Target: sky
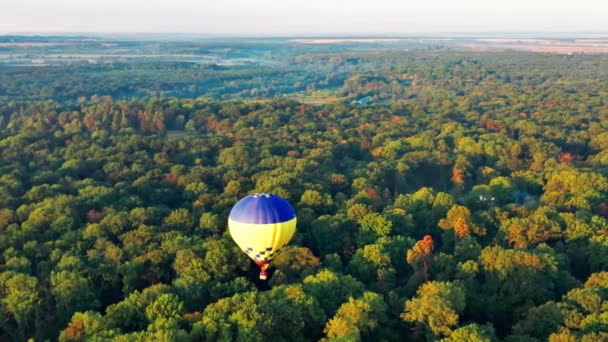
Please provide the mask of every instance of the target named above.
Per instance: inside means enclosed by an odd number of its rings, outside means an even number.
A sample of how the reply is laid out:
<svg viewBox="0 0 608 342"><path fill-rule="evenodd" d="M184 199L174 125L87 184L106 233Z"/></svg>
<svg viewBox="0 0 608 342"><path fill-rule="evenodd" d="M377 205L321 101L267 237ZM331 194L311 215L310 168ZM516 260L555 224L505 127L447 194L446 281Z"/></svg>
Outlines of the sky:
<svg viewBox="0 0 608 342"><path fill-rule="evenodd" d="M262 36L318 35L396 35L419 34L482 33L608 33L608 0L365 0L99 0L0 0L0 34L15 33L187 33L211 35Z"/></svg>

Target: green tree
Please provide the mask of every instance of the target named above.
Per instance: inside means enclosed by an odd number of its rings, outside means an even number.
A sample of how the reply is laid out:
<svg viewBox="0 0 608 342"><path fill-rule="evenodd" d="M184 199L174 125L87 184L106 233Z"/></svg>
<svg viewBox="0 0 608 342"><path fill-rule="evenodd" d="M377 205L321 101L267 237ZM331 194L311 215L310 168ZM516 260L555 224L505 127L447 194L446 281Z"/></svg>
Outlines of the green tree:
<svg viewBox="0 0 608 342"><path fill-rule="evenodd" d="M183 208L177 209L172 211L163 221L164 225L171 230L178 230L188 232L192 229L193 225L193 220L190 213L188 209Z"/></svg>
<svg viewBox="0 0 608 342"><path fill-rule="evenodd" d="M150 322L153 322L160 319L179 320L183 314L184 309L183 304L179 298L172 294L166 293L159 296L155 301L148 305L145 309L146 316Z"/></svg>
<svg viewBox="0 0 608 342"><path fill-rule="evenodd" d="M280 286L266 292L247 292L222 299L206 307L200 322L193 324L193 338L203 338L207 340L237 340L260 341L271 339L302 341L318 337L326 317L316 300L305 292L300 286Z"/></svg>
<svg viewBox="0 0 608 342"><path fill-rule="evenodd" d="M319 258L314 255L307 247L301 247L289 246L282 249L280 254L279 254L273 259L272 264L276 269L275 273L270 281L271 284L285 284L299 282L306 278L306 277L315 273L321 265Z"/></svg>
<svg viewBox="0 0 608 342"><path fill-rule="evenodd" d="M405 303L405 310L401 317L406 321L423 325L426 331L429 336L448 336L453 333L453 328L458 325L459 317L465 307L465 292L463 287L459 283L431 281L424 284L418 289L416 296Z"/></svg>
<svg viewBox="0 0 608 342"><path fill-rule="evenodd" d="M327 270L323 270L316 274L308 276L304 279L303 284L304 290L316 298L328 317L333 316L338 307L350 297L360 297L363 293L364 285L355 278L349 275L344 275Z"/></svg>
<svg viewBox="0 0 608 342"><path fill-rule="evenodd" d="M24 339L28 333L28 329L34 324L33 316L40 302L41 298L39 290L39 283L37 278L24 274L10 272L5 272L0 275L0 283L2 286L2 303L6 310L12 315L17 325L17 329L14 339Z"/></svg>
<svg viewBox="0 0 608 342"><path fill-rule="evenodd" d="M199 222L199 227L205 232L209 234L220 234L225 228L223 224L219 215L212 213L206 212L201 215Z"/></svg>
<svg viewBox="0 0 608 342"><path fill-rule="evenodd" d="M88 311L86 312L78 312L73 315L71 320L65 329L60 332L59 339L60 342L75 342L89 340L96 338L111 338L113 333L109 332L105 334L103 318L100 313L92 311Z"/></svg>
<svg viewBox="0 0 608 342"><path fill-rule="evenodd" d="M327 337L323 340L345 340L356 341L374 339L374 334L387 319L386 314L387 306L381 296L372 292L365 292L361 298L357 299L350 297L348 301L340 306L334 317L329 320L326 325L324 331Z"/></svg>
<svg viewBox="0 0 608 342"><path fill-rule="evenodd" d="M476 342L491 342L498 341L494 333L494 328L490 325L486 325L470 324L459 328L455 330L447 337L440 340L442 342L457 342L461 341Z"/></svg>
<svg viewBox="0 0 608 342"><path fill-rule="evenodd" d="M387 219L384 215L376 213L368 213L359 221L361 228L357 237L357 242L359 246L363 246L374 242L377 238L391 234L392 222Z"/></svg>
<svg viewBox="0 0 608 342"><path fill-rule="evenodd" d="M93 309L99 307L99 302L91 284L90 280L75 272L69 271L60 271L58 272L52 271L50 279L51 292L56 302L58 312L62 321L66 321L71 317L74 312L89 309Z"/></svg>

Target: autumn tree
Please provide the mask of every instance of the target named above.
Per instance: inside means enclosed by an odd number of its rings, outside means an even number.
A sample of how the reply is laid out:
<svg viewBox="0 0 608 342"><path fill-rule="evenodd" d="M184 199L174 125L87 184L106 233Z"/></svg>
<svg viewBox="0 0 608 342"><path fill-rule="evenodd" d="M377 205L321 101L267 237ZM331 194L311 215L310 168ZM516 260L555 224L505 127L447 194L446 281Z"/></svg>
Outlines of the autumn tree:
<svg viewBox="0 0 608 342"><path fill-rule="evenodd" d="M434 246L434 242L431 236L425 235L423 239L417 242L412 248L407 251L406 259L408 263L413 267L416 275L421 276L424 281L428 281L428 271L430 264L433 250Z"/></svg>
<svg viewBox="0 0 608 342"><path fill-rule="evenodd" d="M459 317L465 307L465 292L463 287L459 283L431 281L424 284L417 290L416 297L405 302L405 310L401 317L406 321L423 325L428 338L451 335L454 327L458 325Z"/></svg>
<svg viewBox="0 0 608 342"><path fill-rule="evenodd" d="M380 295L372 292L365 292L361 298L355 299L351 296L348 301L340 306L334 317L329 320L326 325L324 331L326 338L322 340L342 340L359 341L369 339L379 335L375 332L379 329L386 319L386 314L387 306Z"/></svg>

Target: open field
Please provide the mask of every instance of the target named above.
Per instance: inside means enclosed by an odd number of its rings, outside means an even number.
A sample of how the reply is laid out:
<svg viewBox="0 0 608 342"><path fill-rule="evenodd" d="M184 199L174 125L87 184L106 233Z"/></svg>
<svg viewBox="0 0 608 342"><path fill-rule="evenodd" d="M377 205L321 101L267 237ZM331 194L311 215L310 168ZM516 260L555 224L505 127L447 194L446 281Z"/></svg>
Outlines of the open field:
<svg viewBox="0 0 608 342"><path fill-rule="evenodd" d="M74 45L77 43L73 43L65 42L66 43L58 42L2 42L1 44L0 42L0 47L42 47L63 46Z"/></svg>
<svg viewBox="0 0 608 342"><path fill-rule="evenodd" d="M340 100L340 98L335 96L320 97L312 96L298 96L294 97L294 99L299 102L304 104L319 105L331 103Z"/></svg>
<svg viewBox="0 0 608 342"><path fill-rule="evenodd" d="M331 38L326 39L324 38L322 39L293 39L289 41L291 42L305 44L330 44L353 43L378 43L397 42L402 39L390 38L341 38L337 39Z"/></svg>
<svg viewBox="0 0 608 342"><path fill-rule="evenodd" d="M493 51L516 50L535 52L554 53L560 54L587 53L599 54L608 53L608 39L582 39L570 40L548 39L475 39L473 43L460 43L456 45L461 48L480 51Z"/></svg>

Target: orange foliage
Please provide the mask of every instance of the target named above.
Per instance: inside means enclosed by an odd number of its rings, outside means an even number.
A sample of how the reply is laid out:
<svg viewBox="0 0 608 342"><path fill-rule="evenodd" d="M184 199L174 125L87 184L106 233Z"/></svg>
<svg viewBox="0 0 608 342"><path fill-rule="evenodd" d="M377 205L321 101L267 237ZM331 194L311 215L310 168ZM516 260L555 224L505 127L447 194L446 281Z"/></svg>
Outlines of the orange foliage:
<svg viewBox="0 0 608 342"><path fill-rule="evenodd" d="M366 140L365 138L361 140L360 147L361 151L369 151L371 148L371 143L367 138Z"/></svg>
<svg viewBox="0 0 608 342"><path fill-rule="evenodd" d="M571 152L565 152L560 154L559 159L560 163L569 165L571 164L574 157Z"/></svg>
<svg viewBox="0 0 608 342"><path fill-rule="evenodd" d="M561 103L555 99L550 99L548 100L543 104L549 107L554 107L559 105Z"/></svg>
<svg viewBox="0 0 608 342"><path fill-rule="evenodd" d="M215 116L211 116L207 123L208 128L214 131L219 131L217 132L225 131L231 125L229 120L226 119L221 121L217 121L217 119Z"/></svg>
<svg viewBox="0 0 608 342"><path fill-rule="evenodd" d="M91 131L95 131L99 130L99 128L97 124L97 120L94 117L90 116L86 116L84 120L84 124L87 129Z"/></svg>
<svg viewBox="0 0 608 342"><path fill-rule="evenodd" d="M287 153L288 156L291 157L297 157L299 154L300 153L296 150L289 150Z"/></svg>
<svg viewBox="0 0 608 342"><path fill-rule="evenodd" d="M85 328L84 323L82 320L78 319L70 323L63 333L63 336L66 341L84 341L85 334Z"/></svg>
<svg viewBox="0 0 608 342"><path fill-rule="evenodd" d="M172 184L178 184L179 178L179 176L172 174L168 173L170 174L166 174L164 178L165 182Z"/></svg>
<svg viewBox="0 0 608 342"><path fill-rule="evenodd" d="M372 156L377 157L375 158L379 157L382 157L383 153L383 151L382 147L379 147L375 148L372 152Z"/></svg>
<svg viewBox="0 0 608 342"><path fill-rule="evenodd" d="M357 129L357 130L360 134L364 132L369 130L373 130L373 125L369 123L362 123Z"/></svg>
<svg viewBox="0 0 608 342"><path fill-rule="evenodd" d="M202 316L202 312L198 311L194 311L196 312L188 313L184 314L183 317L184 320L190 323L194 323L200 321L203 315Z"/></svg>
<svg viewBox="0 0 608 342"><path fill-rule="evenodd" d="M429 235L425 235L422 241L419 242L421 243L420 245L423 251L427 254L431 253L434 248L434 242L431 236Z"/></svg>
<svg viewBox="0 0 608 342"><path fill-rule="evenodd" d="M88 211L86 215L87 221L91 223L92 222L96 222L100 220L102 216L102 213L94 209L92 209Z"/></svg>
<svg viewBox="0 0 608 342"><path fill-rule="evenodd" d="M26 127L31 127L35 125L36 121L34 118L30 117L25 120L24 125Z"/></svg>
<svg viewBox="0 0 608 342"><path fill-rule="evenodd" d="M423 256L429 255L432 253L434 246L434 241L430 235L425 235L423 239L417 242L407 253L407 259L408 263L415 263L417 259Z"/></svg>
<svg viewBox="0 0 608 342"><path fill-rule="evenodd" d="M151 131L149 121L150 118L148 113L146 112L140 112L138 115L138 117L139 129L145 132L147 132Z"/></svg>
<svg viewBox="0 0 608 342"><path fill-rule="evenodd" d="M465 237L470 236L470 230L468 225L465 220L461 219L463 218L458 218L455 224L454 225L454 231L457 237L461 238Z"/></svg>
<svg viewBox="0 0 608 342"><path fill-rule="evenodd" d="M330 177L330 180L332 184L343 184L347 183L347 181L346 177L342 174L332 173Z"/></svg>
<svg viewBox="0 0 608 342"><path fill-rule="evenodd" d="M521 261L521 264L528 267L539 270L543 269L543 264L539 257L535 255L530 254L526 254Z"/></svg>
<svg viewBox="0 0 608 342"><path fill-rule="evenodd" d="M428 280L428 270L430 261L430 257L434 248L434 241L430 235L425 235L422 240L418 241L411 249L407 251L406 259L409 264L413 266L416 272L421 272L426 282Z"/></svg>
<svg viewBox="0 0 608 342"><path fill-rule="evenodd" d="M465 175L463 170L455 167L452 171L452 180L455 184L460 186L464 185L464 177Z"/></svg>
<svg viewBox="0 0 608 342"><path fill-rule="evenodd" d="M483 122L482 121L481 126L489 130L499 131L504 129L505 128L504 125L497 124L492 120L487 120Z"/></svg>
<svg viewBox="0 0 608 342"><path fill-rule="evenodd" d="M12 218L12 213L10 210L4 209L2 210L0 210L0 227L4 227L8 225Z"/></svg>
<svg viewBox="0 0 608 342"><path fill-rule="evenodd" d="M378 197L378 191L376 189L372 188L366 188L365 191L370 198L373 199L377 199Z"/></svg>

